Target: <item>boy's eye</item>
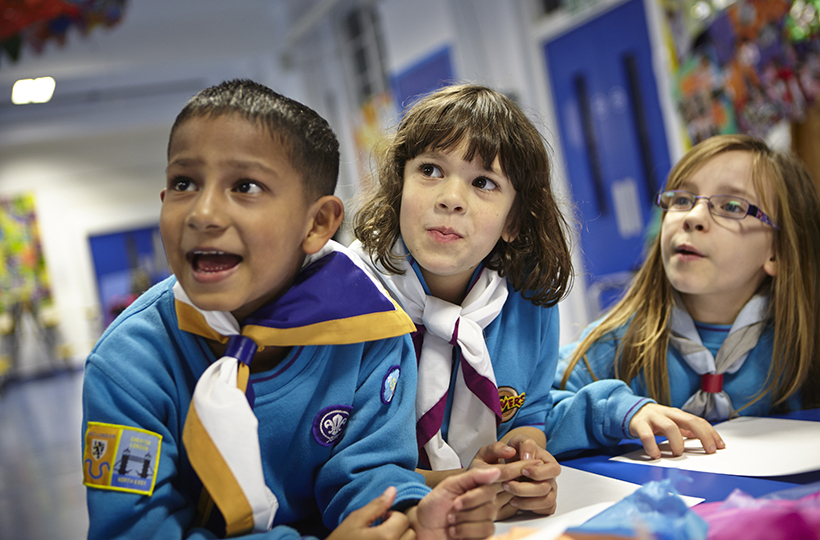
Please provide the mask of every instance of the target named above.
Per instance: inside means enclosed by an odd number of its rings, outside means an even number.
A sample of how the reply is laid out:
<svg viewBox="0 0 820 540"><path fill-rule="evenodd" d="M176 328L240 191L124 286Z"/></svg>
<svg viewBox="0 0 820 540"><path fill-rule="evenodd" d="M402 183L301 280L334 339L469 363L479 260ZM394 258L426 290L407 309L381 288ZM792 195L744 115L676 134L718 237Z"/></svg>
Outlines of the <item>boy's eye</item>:
<svg viewBox="0 0 820 540"><path fill-rule="evenodd" d="M492 180L486 177L481 176L474 179L472 185L477 188L482 190L489 191L494 190L498 188L498 184Z"/></svg>
<svg viewBox="0 0 820 540"><path fill-rule="evenodd" d="M194 189L195 185L191 179L182 177L174 178L170 181L170 188L175 191L190 191Z"/></svg>
<svg viewBox="0 0 820 540"><path fill-rule="evenodd" d="M262 190L259 184L255 182L251 181L242 181L235 188L237 192L248 194L253 194L260 193Z"/></svg>
<svg viewBox="0 0 820 540"><path fill-rule="evenodd" d="M443 177L443 173L439 167L435 165L426 163L420 165L420 170L423 175L428 177L439 178Z"/></svg>

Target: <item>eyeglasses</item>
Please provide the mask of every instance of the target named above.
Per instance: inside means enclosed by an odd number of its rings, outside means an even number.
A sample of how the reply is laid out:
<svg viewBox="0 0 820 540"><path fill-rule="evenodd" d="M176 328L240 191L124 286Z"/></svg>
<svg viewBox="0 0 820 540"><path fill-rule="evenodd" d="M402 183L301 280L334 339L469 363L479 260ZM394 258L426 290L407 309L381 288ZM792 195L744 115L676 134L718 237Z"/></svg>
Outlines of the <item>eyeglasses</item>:
<svg viewBox="0 0 820 540"><path fill-rule="evenodd" d="M699 198L707 201L709 210L712 215L740 220L750 215L777 229L779 229L761 209L742 198L729 195L714 195L710 197L696 195L690 192L682 190L669 190L658 194L655 203L664 211L691 211Z"/></svg>

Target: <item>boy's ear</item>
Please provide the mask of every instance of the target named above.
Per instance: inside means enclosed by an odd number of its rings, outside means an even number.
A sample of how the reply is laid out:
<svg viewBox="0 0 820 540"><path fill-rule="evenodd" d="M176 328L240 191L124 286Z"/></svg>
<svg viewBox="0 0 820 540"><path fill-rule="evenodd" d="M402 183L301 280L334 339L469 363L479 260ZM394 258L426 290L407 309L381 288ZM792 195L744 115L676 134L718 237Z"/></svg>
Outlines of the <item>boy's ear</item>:
<svg viewBox="0 0 820 540"><path fill-rule="evenodd" d="M328 195L320 198L311 206L310 211L311 218L310 227L302 244L303 251L309 255L316 253L332 238L338 229L342 222L344 211L344 206L342 200L333 195Z"/></svg>

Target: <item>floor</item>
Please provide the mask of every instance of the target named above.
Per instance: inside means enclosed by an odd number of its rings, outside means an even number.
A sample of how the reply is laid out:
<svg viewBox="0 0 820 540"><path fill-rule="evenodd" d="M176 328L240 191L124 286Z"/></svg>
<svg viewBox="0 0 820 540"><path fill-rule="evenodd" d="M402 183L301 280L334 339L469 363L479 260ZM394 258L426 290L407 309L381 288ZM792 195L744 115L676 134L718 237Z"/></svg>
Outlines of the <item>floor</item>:
<svg viewBox="0 0 820 540"><path fill-rule="evenodd" d="M88 526L85 495L81 470L81 401L82 371L76 369L30 380L9 382L0 394L0 540L78 540L86 538Z"/></svg>

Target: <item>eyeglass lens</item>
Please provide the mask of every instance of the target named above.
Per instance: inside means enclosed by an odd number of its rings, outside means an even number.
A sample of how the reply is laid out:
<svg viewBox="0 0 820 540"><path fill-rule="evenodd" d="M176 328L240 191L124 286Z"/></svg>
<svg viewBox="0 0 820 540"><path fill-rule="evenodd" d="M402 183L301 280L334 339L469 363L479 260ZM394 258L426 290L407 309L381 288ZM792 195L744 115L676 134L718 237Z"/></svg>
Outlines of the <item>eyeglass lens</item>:
<svg viewBox="0 0 820 540"><path fill-rule="evenodd" d="M742 198L724 195L714 195L710 197L698 196L689 192L681 191L668 191L660 194L658 198L658 205L663 209L677 211L687 211L694 207L698 199L706 199L711 214L737 219L741 219L747 215L750 203Z"/></svg>

